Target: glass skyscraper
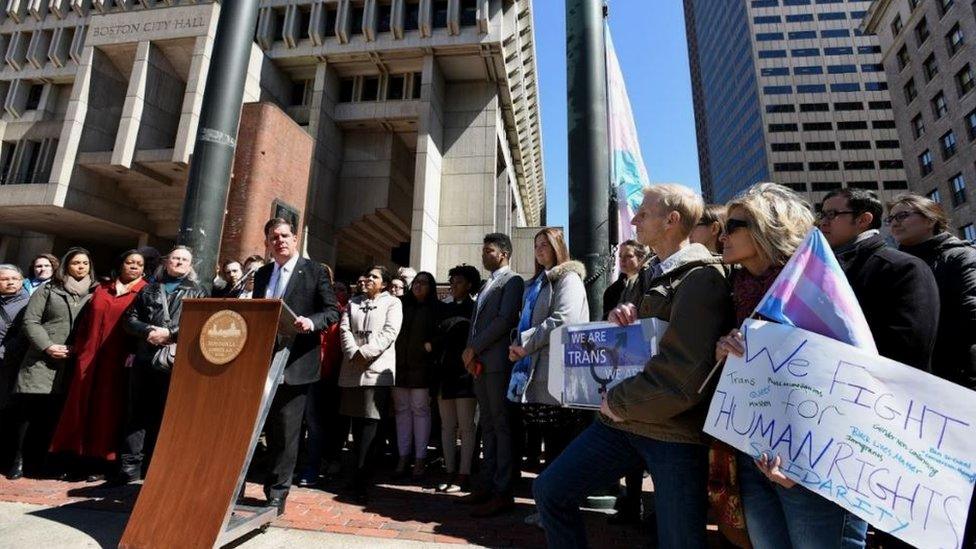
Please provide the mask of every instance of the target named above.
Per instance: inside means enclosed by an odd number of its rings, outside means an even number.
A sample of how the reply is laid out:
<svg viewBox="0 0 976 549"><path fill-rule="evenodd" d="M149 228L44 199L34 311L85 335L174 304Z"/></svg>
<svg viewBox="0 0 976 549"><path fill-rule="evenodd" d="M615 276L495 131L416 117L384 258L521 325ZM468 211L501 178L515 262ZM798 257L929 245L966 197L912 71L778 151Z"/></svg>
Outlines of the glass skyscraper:
<svg viewBox="0 0 976 549"><path fill-rule="evenodd" d="M908 189L877 39L857 30L871 0L684 0L703 193L708 201L722 203L757 181L771 180L793 188L817 204L829 190L845 187L868 188L887 194Z"/></svg>

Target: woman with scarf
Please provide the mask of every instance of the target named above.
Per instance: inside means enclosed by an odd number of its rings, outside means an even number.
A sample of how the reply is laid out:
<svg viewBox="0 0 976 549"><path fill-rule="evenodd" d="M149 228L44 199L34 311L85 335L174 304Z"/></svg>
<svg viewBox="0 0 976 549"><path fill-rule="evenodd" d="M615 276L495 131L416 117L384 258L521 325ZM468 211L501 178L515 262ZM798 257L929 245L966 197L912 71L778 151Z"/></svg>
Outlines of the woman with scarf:
<svg viewBox="0 0 976 549"><path fill-rule="evenodd" d="M127 379L125 363L135 347L124 331L122 317L147 282L143 279L144 257L136 250L129 250L119 257L113 269L114 278L99 285L94 292L86 314L81 319L76 336L76 361L75 370L61 417L51 445L51 452L70 454L78 457L71 472L72 477L93 482L103 479L108 463L116 460L126 403Z"/></svg>
<svg viewBox="0 0 976 549"><path fill-rule="evenodd" d="M797 486L779 470L780 457L763 454L757 461L747 454L718 443L712 445L710 459L709 496L718 513L719 528L735 545L746 547L750 544L757 549L803 547L833 547L848 549L865 547L867 524L838 505L801 486ZM740 266L732 275L733 301L738 325L751 316L760 301L813 225L813 216L808 204L792 191L774 183L760 183L746 190L728 204L728 215L722 237L724 262ZM722 361L730 354L741 356L745 350L741 333L736 328L716 343L716 359Z"/></svg>
<svg viewBox="0 0 976 549"><path fill-rule="evenodd" d="M72 248L65 255L53 280L43 285L32 295L24 312L23 329L29 348L20 364L14 389L14 407L12 413L14 461L7 475L10 480L20 478L26 473L43 473L47 449L61 410L62 400L68 386L71 362L76 356L73 341L78 320L91 297L91 292L95 284L95 276L89 252L82 248Z"/></svg>
<svg viewBox="0 0 976 549"><path fill-rule="evenodd" d="M526 427L539 429L545 444L546 465L551 464L580 431L590 416L582 412L562 408L559 402L548 390L549 341L551 332L564 324L575 324L589 321L589 308L584 284L585 268L580 262L570 260L562 229L546 228L538 232L534 238L535 276L526 284L520 321L512 344L509 349L509 360L515 362L509 386L508 397L512 402L521 403ZM537 513L525 520L531 523L538 519Z"/></svg>

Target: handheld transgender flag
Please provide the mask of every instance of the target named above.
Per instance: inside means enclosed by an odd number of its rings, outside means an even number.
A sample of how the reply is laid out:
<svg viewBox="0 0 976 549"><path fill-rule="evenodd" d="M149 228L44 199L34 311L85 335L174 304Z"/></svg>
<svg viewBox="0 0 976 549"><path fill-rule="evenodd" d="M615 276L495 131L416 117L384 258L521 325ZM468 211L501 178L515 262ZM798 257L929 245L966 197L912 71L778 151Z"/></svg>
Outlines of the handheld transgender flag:
<svg viewBox="0 0 976 549"><path fill-rule="evenodd" d="M616 198L616 234L610 236L618 244L634 237L634 229L631 222L643 198L643 189L649 186L650 182L642 156L636 127L622 71L612 42L609 27L605 26L607 86L608 102L608 117L611 178L611 198Z"/></svg>
<svg viewBox="0 0 976 549"><path fill-rule="evenodd" d="M869 327L851 286L822 233L816 227L810 231L754 311L773 321L811 331L874 353L877 349Z"/></svg>

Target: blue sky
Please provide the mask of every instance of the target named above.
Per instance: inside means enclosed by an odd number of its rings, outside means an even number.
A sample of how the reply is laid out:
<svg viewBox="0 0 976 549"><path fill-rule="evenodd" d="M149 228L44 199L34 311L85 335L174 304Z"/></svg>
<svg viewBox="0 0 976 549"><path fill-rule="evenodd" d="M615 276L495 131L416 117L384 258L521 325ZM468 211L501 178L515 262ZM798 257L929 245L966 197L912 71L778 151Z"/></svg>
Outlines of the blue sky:
<svg viewBox="0 0 976 549"><path fill-rule="evenodd" d="M699 175L692 100L682 2L655 0L653 9L648 8L651 0L609 0L611 31L630 97L646 165L652 182L679 182L699 190ZM548 225L567 226L567 145L565 30L565 4L563 0L537 0L533 3L535 24L537 64L539 72L545 172L547 187Z"/></svg>

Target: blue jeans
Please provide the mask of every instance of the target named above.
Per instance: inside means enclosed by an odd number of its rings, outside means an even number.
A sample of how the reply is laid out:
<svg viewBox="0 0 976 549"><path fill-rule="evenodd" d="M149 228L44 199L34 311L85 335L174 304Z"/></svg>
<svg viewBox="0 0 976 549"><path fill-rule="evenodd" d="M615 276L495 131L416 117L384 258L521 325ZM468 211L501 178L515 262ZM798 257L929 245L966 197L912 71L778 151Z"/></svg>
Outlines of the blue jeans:
<svg viewBox="0 0 976 549"><path fill-rule="evenodd" d="M654 483L658 537L658 546L662 548L701 548L707 546L706 534L708 451L705 445L664 442L618 430L596 421L569 445L560 455L534 482L533 492L546 534L548 546L559 549L588 547L587 538L579 507L588 495L615 482L633 470L646 466Z"/></svg>
<svg viewBox="0 0 976 549"><path fill-rule="evenodd" d="M797 486L787 489L768 480L755 464L751 456L738 452L738 472L742 499L750 541L755 549L860 549L866 546L867 523L833 502L801 486Z"/></svg>

